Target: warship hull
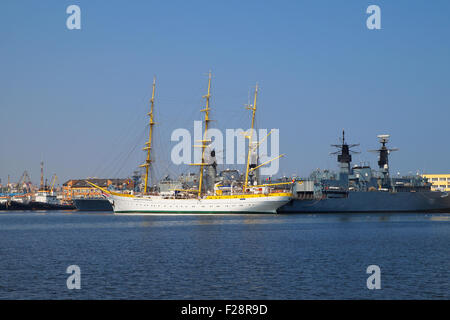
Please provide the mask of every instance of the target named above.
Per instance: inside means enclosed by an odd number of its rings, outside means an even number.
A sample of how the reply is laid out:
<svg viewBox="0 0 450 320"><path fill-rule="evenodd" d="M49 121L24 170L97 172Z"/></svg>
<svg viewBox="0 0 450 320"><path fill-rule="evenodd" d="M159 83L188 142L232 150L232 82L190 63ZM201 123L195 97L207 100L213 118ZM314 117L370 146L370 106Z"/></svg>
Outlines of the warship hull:
<svg viewBox="0 0 450 320"><path fill-rule="evenodd" d="M303 200L294 198L292 201L278 209L278 213L353 213L378 212L450 212L450 195L445 192L427 191L429 192L349 192L348 197L336 198L313 199Z"/></svg>

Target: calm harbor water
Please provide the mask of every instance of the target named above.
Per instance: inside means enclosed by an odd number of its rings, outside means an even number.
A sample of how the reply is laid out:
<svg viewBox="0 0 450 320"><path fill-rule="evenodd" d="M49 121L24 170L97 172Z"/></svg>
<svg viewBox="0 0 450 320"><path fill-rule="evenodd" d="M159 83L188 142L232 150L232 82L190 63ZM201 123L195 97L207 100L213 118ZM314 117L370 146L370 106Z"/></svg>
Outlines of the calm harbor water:
<svg viewBox="0 0 450 320"><path fill-rule="evenodd" d="M60 212L0 212L0 299L450 299L450 214L345 214L309 215L185 215L117 216L106 213ZM366 267L377 264L381 269L381 290L368 290ZM81 290L69 290L66 285L68 265L78 265L81 270Z"/></svg>

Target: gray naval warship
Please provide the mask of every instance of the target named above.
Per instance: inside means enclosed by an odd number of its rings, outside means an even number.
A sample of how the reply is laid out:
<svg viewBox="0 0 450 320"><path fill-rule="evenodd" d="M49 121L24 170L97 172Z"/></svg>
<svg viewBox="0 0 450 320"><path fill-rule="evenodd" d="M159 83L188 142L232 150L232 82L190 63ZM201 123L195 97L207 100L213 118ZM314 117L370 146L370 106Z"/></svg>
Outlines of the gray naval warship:
<svg viewBox="0 0 450 320"><path fill-rule="evenodd" d="M369 150L378 153L378 171L373 170L369 165L356 165L351 168L352 156L352 148L360 144L347 144L345 140L345 132L343 131L342 144L334 145L338 150L331 154L336 154L340 169L338 174L325 170L315 170L308 179L295 181L292 188L294 200L277 210L281 213L348 213L383 212L450 212L450 197L447 192L431 191L431 184L424 178L418 175L398 177L391 177L389 173L389 156L391 152L399 150L395 148L390 149L386 145L389 140L390 135L377 135L381 144L379 150Z"/></svg>

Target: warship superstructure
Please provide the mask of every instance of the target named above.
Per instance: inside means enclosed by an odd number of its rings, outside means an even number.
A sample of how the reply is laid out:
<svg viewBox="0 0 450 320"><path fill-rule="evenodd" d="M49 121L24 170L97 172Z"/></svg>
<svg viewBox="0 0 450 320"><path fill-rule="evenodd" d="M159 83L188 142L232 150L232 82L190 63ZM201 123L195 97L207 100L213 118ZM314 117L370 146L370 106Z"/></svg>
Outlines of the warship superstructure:
<svg viewBox="0 0 450 320"><path fill-rule="evenodd" d="M341 144L334 145L338 150L331 154L336 154L340 169L337 174L327 170L315 170L308 179L298 180L293 185L293 200L278 210L279 213L342 213L351 212L355 213L362 212L450 212L450 197L447 192L431 191L431 184L426 179L419 175L414 175L398 177L391 177L389 169L389 157L390 153L399 149L386 147L391 135L384 134L377 136L381 145L379 149L370 151L378 154L378 171L372 169L369 164L364 164L351 166L353 150L359 144L348 144L345 140L345 132L343 131Z"/></svg>

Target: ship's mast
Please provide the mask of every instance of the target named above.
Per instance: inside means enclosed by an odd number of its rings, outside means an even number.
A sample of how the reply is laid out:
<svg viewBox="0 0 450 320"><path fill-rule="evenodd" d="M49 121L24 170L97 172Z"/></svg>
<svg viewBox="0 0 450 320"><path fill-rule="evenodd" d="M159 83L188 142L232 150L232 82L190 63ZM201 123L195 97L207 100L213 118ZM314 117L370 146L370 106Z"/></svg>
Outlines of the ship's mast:
<svg viewBox="0 0 450 320"><path fill-rule="evenodd" d="M149 118L149 137L147 142L145 144L147 145L142 149L147 151L147 155L145 163L139 166L145 168L144 192L145 193L147 193L148 189L148 183L149 169L151 161L150 154L151 156L151 151L152 137L153 127L155 123L154 120L154 107L155 89L156 79L154 76L153 80L152 93L152 97L150 100L150 111L148 114Z"/></svg>
<svg viewBox="0 0 450 320"><path fill-rule="evenodd" d="M42 160L40 164L41 165L41 169L40 184L40 190L43 191L44 189L44 173L43 171L44 163Z"/></svg>
<svg viewBox="0 0 450 320"><path fill-rule="evenodd" d="M352 160L352 153L360 153L355 151L351 150L353 148L360 145L358 144L347 144L345 140L345 132L343 129L342 134L342 144L336 144L330 145L338 149L336 152L330 153L337 155L337 161L339 162L340 166L339 180L345 184L348 184L348 177L351 172L350 168Z"/></svg>
<svg viewBox="0 0 450 320"><path fill-rule="evenodd" d="M205 112L205 128L203 138L201 141L202 155L200 166L200 175L199 182L198 197L201 197L202 192L203 172L204 167L205 163L205 150L208 142L207 135L208 125L211 120L209 118L210 104L210 100L211 94L210 96L211 82L211 71L209 72L208 83L208 89L207 94L202 97L206 99L206 104L205 109L204 109L200 111Z"/></svg>
<svg viewBox="0 0 450 320"><path fill-rule="evenodd" d="M254 95L254 101L253 105L249 105L245 108L252 111L252 119L250 133L245 136L249 139L248 150L248 154L246 168L245 182L244 183L243 190L245 193L248 183L249 169L250 163L250 159L252 147L252 140L254 128L255 116L257 103L258 85L257 83L256 85Z"/></svg>
<svg viewBox="0 0 450 320"><path fill-rule="evenodd" d="M397 149L399 148L387 148L386 145L389 141L390 135L386 134L381 134L383 135L378 135L379 141L382 145L380 149L376 150L368 150L371 152L375 152L379 154L379 157L378 164L382 174L383 175L381 187L384 188L391 188L391 185L389 175L389 156L390 152L399 150Z"/></svg>

